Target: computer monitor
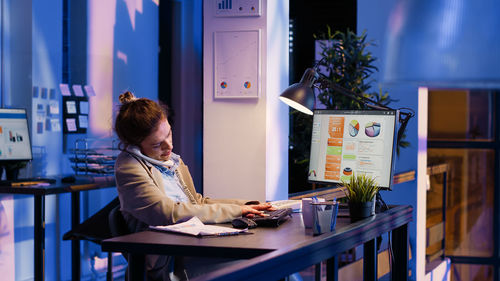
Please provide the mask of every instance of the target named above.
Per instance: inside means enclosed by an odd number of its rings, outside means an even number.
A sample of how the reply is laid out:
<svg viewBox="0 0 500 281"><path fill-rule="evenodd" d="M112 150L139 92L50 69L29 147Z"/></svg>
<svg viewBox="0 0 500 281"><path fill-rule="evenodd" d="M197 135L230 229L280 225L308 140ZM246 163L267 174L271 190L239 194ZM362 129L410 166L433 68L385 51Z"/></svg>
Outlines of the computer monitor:
<svg viewBox="0 0 500 281"><path fill-rule="evenodd" d="M364 174L374 177L381 189L391 189L395 140L397 110L314 110L310 159L308 180L311 182L331 184L349 180L353 174Z"/></svg>
<svg viewBox="0 0 500 281"><path fill-rule="evenodd" d="M26 109L22 109L0 108L0 161L25 161L32 160L32 154Z"/></svg>

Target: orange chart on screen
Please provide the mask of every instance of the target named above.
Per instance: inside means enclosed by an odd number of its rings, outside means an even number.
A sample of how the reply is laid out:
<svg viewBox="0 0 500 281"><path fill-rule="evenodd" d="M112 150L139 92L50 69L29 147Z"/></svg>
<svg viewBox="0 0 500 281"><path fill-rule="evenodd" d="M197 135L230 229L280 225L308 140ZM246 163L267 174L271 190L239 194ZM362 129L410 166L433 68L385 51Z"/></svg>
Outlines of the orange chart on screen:
<svg viewBox="0 0 500 281"><path fill-rule="evenodd" d="M327 144L326 156L325 167L325 179L334 180L339 180L340 178L341 160L343 140L344 122L344 117L330 117L328 127L329 136Z"/></svg>

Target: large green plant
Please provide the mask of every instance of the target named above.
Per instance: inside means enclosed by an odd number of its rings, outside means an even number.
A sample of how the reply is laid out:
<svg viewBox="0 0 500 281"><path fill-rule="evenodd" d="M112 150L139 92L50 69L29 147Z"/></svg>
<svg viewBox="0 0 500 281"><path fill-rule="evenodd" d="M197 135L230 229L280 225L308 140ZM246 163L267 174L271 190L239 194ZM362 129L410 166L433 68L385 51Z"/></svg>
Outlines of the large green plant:
<svg viewBox="0 0 500 281"><path fill-rule="evenodd" d="M339 31L332 33L328 26L327 32L314 36L319 42L321 49L321 59L318 63L319 68L318 73L322 78L351 91L355 93L377 101L384 105L389 104L392 100L387 92L383 92L380 88L378 92L370 92L371 84L376 81L370 76L378 70L374 63L376 59L367 48L374 43L366 41L366 31L359 36L350 30L344 33ZM318 99L325 105L327 109L363 109L367 108L364 104L355 100L338 93L328 88L318 93Z"/></svg>
<svg viewBox="0 0 500 281"><path fill-rule="evenodd" d="M377 60L367 48L375 44L371 41L367 41L367 36L365 31L359 36L355 33L349 30L346 33L338 31L332 33L330 27L327 27L327 32L319 35L313 35L319 42L321 49L321 58L318 63L319 69L318 73L322 78L351 91L355 93L376 101L381 104L387 106L390 102L396 101L389 97L389 93L379 88L378 91L371 91L371 84L376 82L371 76L374 72L378 72L378 68L373 63ZM323 105L328 109L369 109L366 105L354 99L345 96L328 88L318 92L318 98ZM410 143L405 140L406 135L404 133L396 148L398 156L401 148L409 147Z"/></svg>

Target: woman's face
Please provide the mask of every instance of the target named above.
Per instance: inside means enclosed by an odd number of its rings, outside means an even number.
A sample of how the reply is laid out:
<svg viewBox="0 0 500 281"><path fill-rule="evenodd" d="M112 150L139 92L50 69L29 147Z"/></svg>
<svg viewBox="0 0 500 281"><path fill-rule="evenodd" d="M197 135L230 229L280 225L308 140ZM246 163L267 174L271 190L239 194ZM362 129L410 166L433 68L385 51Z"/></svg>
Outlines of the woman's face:
<svg viewBox="0 0 500 281"><path fill-rule="evenodd" d="M143 140L140 144L140 148L142 153L147 156L154 159L162 161L166 161L170 158L173 147L172 140L172 132L171 127L167 120L165 119L160 121L154 129L152 133Z"/></svg>

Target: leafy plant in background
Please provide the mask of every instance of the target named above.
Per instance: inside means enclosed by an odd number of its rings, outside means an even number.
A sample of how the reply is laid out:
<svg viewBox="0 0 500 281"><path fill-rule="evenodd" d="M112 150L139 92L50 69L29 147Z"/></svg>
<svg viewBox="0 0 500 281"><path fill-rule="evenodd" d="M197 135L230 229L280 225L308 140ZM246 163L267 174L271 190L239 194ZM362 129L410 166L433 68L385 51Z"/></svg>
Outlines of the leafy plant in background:
<svg viewBox="0 0 500 281"><path fill-rule="evenodd" d="M378 68L374 65L376 58L366 48L375 44L367 40L366 31L359 35L349 30L345 32L337 31L333 33L328 25L327 31L317 35L313 35L319 42L321 49L321 58L318 63L318 73L323 78L340 86L378 102L383 105L387 105L394 100L390 98L388 93L379 88L378 91L371 91L371 84L376 81L370 77L373 73L378 72ZM310 147L310 138L312 127L312 117L291 109L291 120L293 128L293 133L290 138L290 170L292 182L299 182L308 171ZM317 93L319 101L328 109L369 109L362 103L326 88ZM403 137L396 148L399 155L399 148L409 147L409 143ZM291 190L291 192L297 192L302 190ZM301 186L297 189L305 188Z"/></svg>
<svg viewBox="0 0 500 281"><path fill-rule="evenodd" d="M374 64L375 58L366 48L375 44L366 41L366 32L363 32L360 36L349 30L346 33L338 31L332 34L331 29L327 26L327 32L319 35L314 35L314 38L318 40L321 48L321 59L318 64L318 73L322 78L349 90L355 93L377 101L384 105L388 105L393 100L389 98L389 94L381 89L377 92L369 92L371 85L375 80L370 77L378 69ZM318 99L325 105L327 109L369 109L363 103L337 93L327 88L318 93Z"/></svg>

